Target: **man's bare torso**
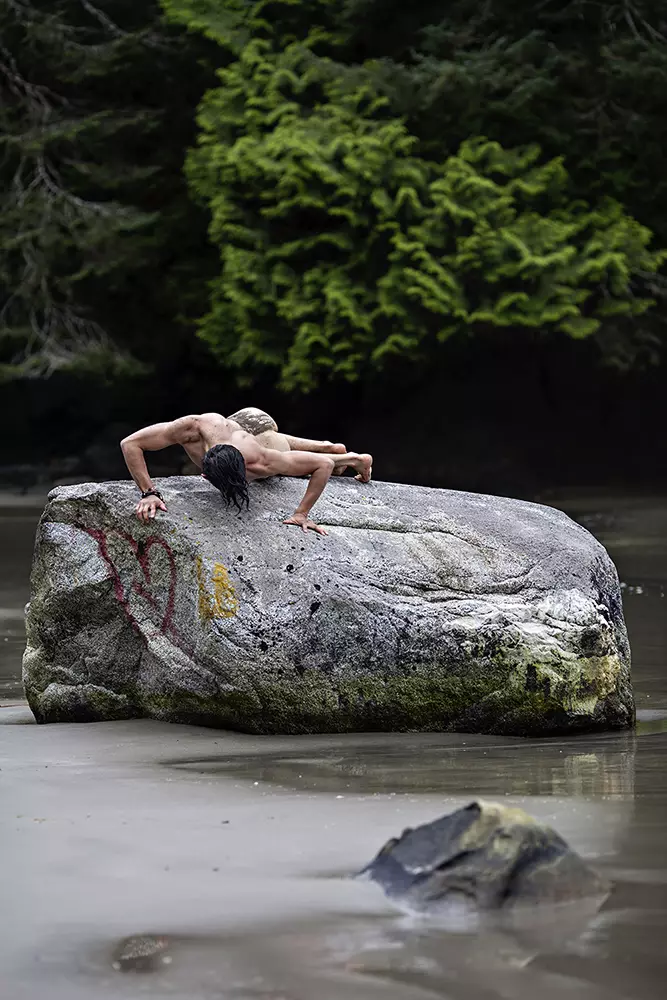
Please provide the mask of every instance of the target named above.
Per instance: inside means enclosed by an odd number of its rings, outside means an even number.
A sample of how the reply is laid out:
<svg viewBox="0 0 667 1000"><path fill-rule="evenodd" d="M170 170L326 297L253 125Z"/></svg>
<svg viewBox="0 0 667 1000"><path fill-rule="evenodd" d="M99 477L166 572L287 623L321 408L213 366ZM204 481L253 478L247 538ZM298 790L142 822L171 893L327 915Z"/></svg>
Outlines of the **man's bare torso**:
<svg viewBox="0 0 667 1000"><path fill-rule="evenodd" d="M253 435L242 429L239 424L217 413L206 413L199 415L192 415L181 419L183 426L180 443L194 464L201 469L204 454L211 448L220 444L228 444L237 448L242 454L246 463L248 479L262 478L253 469L260 461L264 450Z"/></svg>

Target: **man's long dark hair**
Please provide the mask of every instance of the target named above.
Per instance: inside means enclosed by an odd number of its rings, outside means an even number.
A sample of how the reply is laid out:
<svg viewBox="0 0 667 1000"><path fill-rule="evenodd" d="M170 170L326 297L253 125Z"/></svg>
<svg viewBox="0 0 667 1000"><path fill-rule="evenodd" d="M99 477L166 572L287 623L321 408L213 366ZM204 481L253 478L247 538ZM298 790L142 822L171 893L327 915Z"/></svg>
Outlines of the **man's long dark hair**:
<svg viewBox="0 0 667 1000"><path fill-rule="evenodd" d="M202 471L207 480L219 490L227 506L233 503L240 512L244 504L249 507L248 485L246 477L246 465L242 454L236 447L226 444L220 444L213 447L205 453L202 464Z"/></svg>

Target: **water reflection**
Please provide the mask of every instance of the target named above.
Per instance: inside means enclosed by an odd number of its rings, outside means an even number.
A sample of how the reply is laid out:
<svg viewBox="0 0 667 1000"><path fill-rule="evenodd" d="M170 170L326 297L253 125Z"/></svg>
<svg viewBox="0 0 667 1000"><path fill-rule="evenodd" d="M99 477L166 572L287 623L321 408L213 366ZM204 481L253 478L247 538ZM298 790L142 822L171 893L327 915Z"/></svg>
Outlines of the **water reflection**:
<svg viewBox="0 0 667 1000"><path fill-rule="evenodd" d="M22 696L21 673L21 661L25 644L24 607L29 598L29 578L36 527L42 508L28 505L11 507L3 505L0 495L0 552L2 557L0 579L0 699L15 698Z"/></svg>
<svg viewBox="0 0 667 1000"><path fill-rule="evenodd" d="M629 733L560 740L498 740L493 737L461 735L412 737L379 737L375 742L346 740L348 747L340 746L343 740L329 741L324 749L317 745L312 755L298 752L245 755L241 758L224 756L166 762L170 766L203 774L229 775L313 792L347 794L397 793L404 792L463 794L474 788L479 796L507 795L532 796L575 796L612 799L631 799L634 792L634 758L637 737Z"/></svg>

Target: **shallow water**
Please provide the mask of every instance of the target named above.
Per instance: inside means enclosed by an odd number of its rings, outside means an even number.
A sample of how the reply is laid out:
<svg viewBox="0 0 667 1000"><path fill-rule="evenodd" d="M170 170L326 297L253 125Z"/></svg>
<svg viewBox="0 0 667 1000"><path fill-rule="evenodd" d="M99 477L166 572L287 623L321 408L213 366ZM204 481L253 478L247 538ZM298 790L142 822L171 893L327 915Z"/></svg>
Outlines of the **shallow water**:
<svg viewBox="0 0 667 1000"><path fill-rule="evenodd" d="M21 617L37 512L21 507L0 509L0 609L0 757L0 817L3 870L0 996L11 998L208 998L294 1000L406 1000L440 997L455 1000L602 998L656 999L664 996L667 970L667 518L660 498L569 498L563 505L607 545L619 568L633 653L634 680L640 719L636 732L539 741L457 734L257 738L143 721L81 726L34 727L26 710L9 699L16 692L22 639ZM513 802L552 824L614 881L613 893L599 905L552 912L518 925L473 923L453 913L440 924L398 912L374 885L344 877L363 866L389 836L465 803L478 794ZM140 972L127 956L136 948L155 952Z"/></svg>
<svg viewBox="0 0 667 1000"><path fill-rule="evenodd" d="M36 526L40 510L27 501L19 506L16 498L0 498L0 699L21 696L20 671L21 658L25 644L24 609L30 594L29 578Z"/></svg>

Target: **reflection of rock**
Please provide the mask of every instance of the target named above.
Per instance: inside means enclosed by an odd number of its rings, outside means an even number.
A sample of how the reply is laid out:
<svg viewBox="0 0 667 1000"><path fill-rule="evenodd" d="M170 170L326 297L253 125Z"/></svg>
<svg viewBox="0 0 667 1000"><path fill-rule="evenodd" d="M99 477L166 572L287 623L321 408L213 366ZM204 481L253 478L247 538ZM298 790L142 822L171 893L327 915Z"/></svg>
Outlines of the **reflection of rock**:
<svg viewBox="0 0 667 1000"><path fill-rule="evenodd" d="M403 986L402 1000L422 1000L447 997L451 1000L468 1000L472 997L562 1000L565 995L578 1000L608 1000L610 992L591 990L591 983L578 982L574 977L553 976L540 967L540 955L557 954L560 967L571 968L571 950L592 925L599 902L587 900L555 907L529 908L535 926L522 932L512 928L504 910L467 924L428 920L377 924L373 927L361 923L351 932L331 929L328 948L361 985L373 976L381 982ZM349 991L354 998L364 995L363 990Z"/></svg>
<svg viewBox="0 0 667 1000"><path fill-rule="evenodd" d="M629 733L619 733L610 738L597 736L581 737L571 743L541 742L537 752L534 743L525 740L495 744L486 736L444 734L440 735L421 734L399 737L378 735L359 744L350 737L324 746L307 747L302 745L298 751L285 751L281 746L269 753L245 754L242 759L225 755L179 762L176 766L206 773L232 773L321 793L376 793L423 792L439 794L443 791L443 774L447 774L446 789L448 794L468 797L471 787L481 796L492 798L497 795L572 796L622 801L633 796L633 766L635 737ZM419 767L413 765L418 755ZM595 802L588 809L598 809Z"/></svg>
<svg viewBox="0 0 667 1000"><path fill-rule="evenodd" d="M386 893L418 909L454 904L490 909L526 902L565 902L604 894L609 886L550 827L540 824L522 810L480 801L418 828L405 830L401 836L388 842L363 872L383 887Z"/></svg>
<svg viewBox="0 0 667 1000"><path fill-rule="evenodd" d="M625 799L634 795L634 755L627 749L620 753L575 753L567 755L563 762L567 792L569 795L584 796L607 799Z"/></svg>
<svg viewBox="0 0 667 1000"><path fill-rule="evenodd" d="M38 532L24 669L26 694L39 722L141 717L198 723L261 733L287 733L400 730L532 734L623 728L632 724L634 709L629 680L629 655L617 576L608 555L594 538L559 511L513 500L384 483L331 482L315 512L330 531L327 539L305 535L280 523L303 497L304 482L285 478L250 484L250 511L225 510L218 493L199 477L174 477L160 483L169 511L145 526L132 513L138 495L130 482L62 487L52 493Z"/></svg>

